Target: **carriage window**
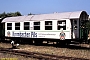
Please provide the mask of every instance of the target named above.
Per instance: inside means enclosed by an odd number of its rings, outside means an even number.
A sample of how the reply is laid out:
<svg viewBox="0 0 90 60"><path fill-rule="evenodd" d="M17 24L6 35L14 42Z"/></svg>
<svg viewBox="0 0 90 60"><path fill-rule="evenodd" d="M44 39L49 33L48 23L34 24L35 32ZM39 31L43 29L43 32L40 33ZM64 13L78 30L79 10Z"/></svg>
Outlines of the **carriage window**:
<svg viewBox="0 0 90 60"><path fill-rule="evenodd" d="M74 20L74 28L76 31L77 27L77 20Z"/></svg>
<svg viewBox="0 0 90 60"><path fill-rule="evenodd" d="M24 30L29 30L30 28L29 29L30 23L28 22L24 22Z"/></svg>
<svg viewBox="0 0 90 60"><path fill-rule="evenodd" d="M77 21L75 20L74 19L74 24L78 25L77 24Z"/></svg>
<svg viewBox="0 0 90 60"><path fill-rule="evenodd" d="M52 30L52 21L45 21L45 30Z"/></svg>
<svg viewBox="0 0 90 60"><path fill-rule="evenodd" d="M59 30L64 29L62 30L66 30L66 20L62 20L64 21L60 21L56 22L58 23L57 26L58 31Z"/></svg>
<svg viewBox="0 0 90 60"><path fill-rule="evenodd" d="M15 23L15 30L20 30L20 23Z"/></svg>
<svg viewBox="0 0 90 60"><path fill-rule="evenodd" d="M34 30L40 30L40 22L34 22Z"/></svg>
<svg viewBox="0 0 90 60"><path fill-rule="evenodd" d="M7 30L12 30L12 23L7 23Z"/></svg>

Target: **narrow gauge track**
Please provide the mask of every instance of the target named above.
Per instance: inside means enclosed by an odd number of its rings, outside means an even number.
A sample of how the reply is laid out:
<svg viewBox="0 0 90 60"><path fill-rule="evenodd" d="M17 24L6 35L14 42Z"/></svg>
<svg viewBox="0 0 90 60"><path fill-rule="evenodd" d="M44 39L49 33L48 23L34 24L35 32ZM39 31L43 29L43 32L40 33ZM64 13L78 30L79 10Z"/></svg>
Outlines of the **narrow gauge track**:
<svg viewBox="0 0 90 60"><path fill-rule="evenodd" d="M27 57L34 58L42 60L90 60L90 59L78 58L70 57L62 56L52 55L39 53L31 52L19 50L9 49L4 48L0 48L0 53L7 53L11 54L16 55Z"/></svg>

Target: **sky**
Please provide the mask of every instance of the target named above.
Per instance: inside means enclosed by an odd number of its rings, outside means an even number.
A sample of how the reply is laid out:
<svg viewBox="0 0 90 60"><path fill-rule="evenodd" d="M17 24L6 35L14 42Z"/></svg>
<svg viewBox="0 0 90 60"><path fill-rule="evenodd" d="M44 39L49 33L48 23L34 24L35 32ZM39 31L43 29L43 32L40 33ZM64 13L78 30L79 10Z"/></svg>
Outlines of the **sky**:
<svg viewBox="0 0 90 60"><path fill-rule="evenodd" d="M19 11L22 15L26 15L30 13L35 14L44 14L58 12L69 12L76 11L80 11L84 10L85 11L90 15L90 0L0 0L0 13L6 12L6 13Z"/></svg>

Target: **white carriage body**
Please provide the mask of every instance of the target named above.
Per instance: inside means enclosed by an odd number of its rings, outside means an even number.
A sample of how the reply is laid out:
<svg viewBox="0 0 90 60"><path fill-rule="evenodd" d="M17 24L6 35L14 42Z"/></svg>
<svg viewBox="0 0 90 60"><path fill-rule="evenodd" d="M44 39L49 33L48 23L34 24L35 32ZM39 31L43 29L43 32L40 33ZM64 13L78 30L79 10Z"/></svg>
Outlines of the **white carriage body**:
<svg viewBox="0 0 90 60"><path fill-rule="evenodd" d="M52 24L52 30L45 30L45 21L48 21L48 20L45 20L44 21L40 21L41 25L40 23L40 30L24 30L23 27L24 29L23 24L25 23L21 22L20 21L21 27L20 25L20 30L15 30L15 22L12 22L12 27L13 25L12 29L14 30L7 30L7 23L9 23L8 21L5 25L6 29L5 32L5 36L9 36L7 34L7 32L10 32L10 37L19 37L32 38L41 38L54 39L60 39L60 32L61 34L62 30L57 30L57 22L58 20L49 20L50 21L52 21L53 26ZM70 20L68 19L66 19L66 23L69 23L67 24L66 25L67 29L62 31L65 33L65 39L71 39L71 28L70 30L71 26L70 28L71 24L70 26ZM30 27L33 27L33 22L35 21L29 21L30 23ZM65 20L65 19L64 18L64 20Z"/></svg>
<svg viewBox="0 0 90 60"><path fill-rule="evenodd" d="M5 22L5 36L8 37L16 37L31 38L39 38L54 39L60 39L61 37L60 33L61 34L63 35L64 34L64 38L67 39L75 39L79 38L79 32L80 34L79 27L79 18L82 11L78 11L80 12L74 12L62 13L64 14L60 13L62 14L58 13L51 14L47 14L43 15L45 14L37 15L25 16L21 16L23 17L20 21L18 17L12 17L14 18L10 17L9 20L10 18L9 22L7 17L6 20L4 18L3 22ZM45 30L45 21L51 21L53 22L49 24L51 24L52 28L51 30ZM40 22L40 30L34 30L34 22ZM24 30L24 22L29 22L30 26L29 24L29 30ZM15 23L19 23L18 22L20 23L20 30L15 30ZM8 30L7 28L7 24L9 23L12 23L12 30ZM61 27L59 30L58 28L59 24L61 26L64 26L65 24L65 29L64 29ZM63 23L58 24L58 21L60 21ZM76 30L75 28L76 25ZM75 22L76 20L76 24ZM63 22L64 21L66 22ZM62 33L63 31L63 34Z"/></svg>
<svg viewBox="0 0 90 60"><path fill-rule="evenodd" d="M54 39L60 39L60 33L63 31L65 34L65 39L71 39L71 23L69 19L63 19L59 20L48 20L40 21L40 30L33 30L34 26L32 25L34 25L33 22L35 21L28 21L26 22L30 22L30 28L32 28L32 30L24 30L24 26L23 28L24 24L24 22L20 22L20 30L15 30L15 22L13 22L12 23L12 27L13 25L12 30L7 30L7 23L11 23L11 22L6 22L5 25L5 36L8 36L8 34L6 33L10 32L10 37L18 37L31 38L41 38ZM57 30L57 21L62 21L65 20L66 22L66 30L62 30L64 29ZM45 30L45 21L52 21L52 30ZM80 33L78 32L74 32L73 34L73 38L75 38L75 35L78 37L80 36L76 33ZM78 21L79 21L79 20L78 19ZM77 28L77 30L78 30L78 29ZM77 34L78 35L76 35L76 34Z"/></svg>

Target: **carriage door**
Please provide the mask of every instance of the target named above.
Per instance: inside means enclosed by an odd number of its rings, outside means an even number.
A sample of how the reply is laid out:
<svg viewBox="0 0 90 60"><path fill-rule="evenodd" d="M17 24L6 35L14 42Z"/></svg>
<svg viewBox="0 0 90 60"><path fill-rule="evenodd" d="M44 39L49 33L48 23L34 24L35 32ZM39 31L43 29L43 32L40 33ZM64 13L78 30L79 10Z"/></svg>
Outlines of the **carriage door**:
<svg viewBox="0 0 90 60"><path fill-rule="evenodd" d="M81 20L80 23L81 24L80 27L80 39L87 40L88 36L88 29L86 27L86 21L85 20Z"/></svg>
<svg viewBox="0 0 90 60"><path fill-rule="evenodd" d="M79 31L78 33L79 29L79 20L73 19L71 21L71 38L74 39L78 39L79 37L79 33L78 35Z"/></svg>
<svg viewBox="0 0 90 60"><path fill-rule="evenodd" d="M78 37L78 29L77 26L78 28L77 21L79 20L74 20L74 29L75 39L79 38Z"/></svg>
<svg viewBox="0 0 90 60"><path fill-rule="evenodd" d="M80 29L79 29L80 31L79 36L80 34L80 39L85 40L87 40L88 36L88 30L86 26L86 24L88 21L89 15L84 11L83 11L80 16L79 22L81 23L79 24L80 26L79 25Z"/></svg>

